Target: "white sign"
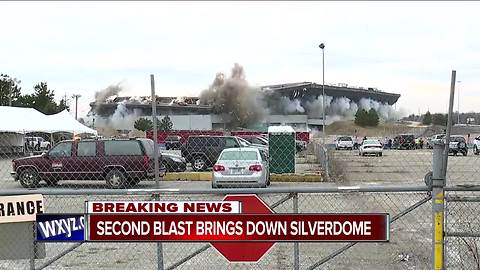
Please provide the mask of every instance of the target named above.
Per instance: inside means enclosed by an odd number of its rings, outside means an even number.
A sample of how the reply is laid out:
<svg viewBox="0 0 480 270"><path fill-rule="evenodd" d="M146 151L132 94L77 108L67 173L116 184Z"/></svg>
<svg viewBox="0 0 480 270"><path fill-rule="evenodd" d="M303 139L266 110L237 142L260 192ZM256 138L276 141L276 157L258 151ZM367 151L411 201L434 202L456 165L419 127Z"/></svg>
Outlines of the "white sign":
<svg viewBox="0 0 480 270"><path fill-rule="evenodd" d="M5 196L0 197L0 223L9 223L31 221L36 221L36 214L44 213L43 195L39 194L35 194L33 195Z"/></svg>

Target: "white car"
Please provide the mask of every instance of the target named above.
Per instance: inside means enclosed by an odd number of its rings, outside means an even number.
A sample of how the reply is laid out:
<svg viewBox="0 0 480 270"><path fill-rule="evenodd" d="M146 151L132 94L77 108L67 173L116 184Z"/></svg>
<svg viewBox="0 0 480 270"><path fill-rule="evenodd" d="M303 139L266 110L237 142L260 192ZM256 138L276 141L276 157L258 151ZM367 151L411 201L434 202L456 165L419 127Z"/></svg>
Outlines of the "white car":
<svg viewBox="0 0 480 270"><path fill-rule="evenodd" d="M378 156L382 156L383 151L383 147L379 140L367 139L366 141L365 139L359 148L359 154L360 156L373 155Z"/></svg>
<svg viewBox="0 0 480 270"><path fill-rule="evenodd" d="M352 150L354 147L354 142L352 137L348 136L342 136L337 138L335 144L335 148L336 150L343 149Z"/></svg>
<svg viewBox="0 0 480 270"><path fill-rule="evenodd" d="M479 155L480 153L480 136L476 137L473 141L473 152L475 155Z"/></svg>
<svg viewBox="0 0 480 270"><path fill-rule="evenodd" d="M433 149L433 147L434 143L442 140L445 138L445 134L436 134L432 136L433 137L428 138L427 143L427 148L432 149Z"/></svg>
<svg viewBox="0 0 480 270"><path fill-rule="evenodd" d="M222 151L217 161L213 167L212 188L216 188L225 186L238 187L267 187L270 183L268 159L264 153L259 148L245 147L239 148L227 148Z"/></svg>
<svg viewBox="0 0 480 270"><path fill-rule="evenodd" d="M25 137L26 142L29 148L34 149L39 151L42 150L49 150L51 146L50 142L49 142L45 140L41 137Z"/></svg>

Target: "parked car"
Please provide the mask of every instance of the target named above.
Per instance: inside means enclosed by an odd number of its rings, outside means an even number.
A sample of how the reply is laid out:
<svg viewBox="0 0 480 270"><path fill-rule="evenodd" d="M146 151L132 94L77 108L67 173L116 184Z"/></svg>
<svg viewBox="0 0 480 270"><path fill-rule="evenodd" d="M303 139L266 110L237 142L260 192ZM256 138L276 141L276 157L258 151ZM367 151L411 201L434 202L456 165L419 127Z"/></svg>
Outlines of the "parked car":
<svg viewBox="0 0 480 270"><path fill-rule="evenodd" d="M244 139L252 144L254 144L268 146L268 139L264 138L266 137L251 135L241 135L243 136L238 136Z"/></svg>
<svg viewBox="0 0 480 270"><path fill-rule="evenodd" d="M187 164L185 158L181 157L181 156L168 153L162 153L161 156L162 163L165 168L166 172L183 172L186 170Z"/></svg>
<svg viewBox="0 0 480 270"><path fill-rule="evenodd" d="M223 150L213 168L212 184L212 188L216 188L225 186L244 187L267 187L270 183L268 160L266 156L259 149L253 148L229 148Z"/></svg>
<svg viewBox="0 0 480 270"><path fill-rule="evenodd" d="M192 167L194 171L204 171L213 166L217 160L222 151L227 148L234 148L249 147L249 145L235 136L212 136L199 135L188 137L187 141L181 146L181 154Z"/></svg>
<svg viewBox="0 0 480 270"><path fill-rule="evenodd" d="M28 136L30 137L25 137L25 142L29 149L38 151L51 149L50 148L51 145L50 142L41 137L34 137Z"/></svg>
<svg viewBox="0 0 480 270"><path fill-rule="evenodd" d="M86 140L68 140L60 142L54 146L51 150L41 155L19 158L12 161L13 170L11 174L24 188L33 188L37 186L40 181L45 181L49 185L55 185L61 180L105 180L108 187L113 188L123 188L134 185L145 179L153 178L154 174L153 157L153 141L145 138L139 139L124 139ZM162 173L166 170L162 166L160 169Z"/></svg>
<svg viewBox="0 0 480 270"><path fill-rule="evenodd" d="M177 135L170 135L166 137L165 142L165 146L166 150L175 150L180 149L181 143L181 137Z"/></svg>
<svg viewBox="0 0 480 270"><path fill-rule="evenodd" d="M373 155L378 156L382 156L383 152L383 147L379 140L373 139L368 139L363 141L359 148L359 154L360 156Z"/></svg>
<svg viewBox="0 0 480 270"><path fill-rule="evenodd" d="M305 141L299 140L295 140L296 146L296 152L300 152L306 150L307 147L307 143Z"/></svg>
<svg viewBox="0 0 480 270"><path fill-rule="evenodd" d="M445 138L445 134L436 134L431 137L427 139L427 148L432 149L433 149L433 147L434 143L442 140Z"/></svg>
<svg viewBox="0 0 480 270"><path fill-rule="evenodd" d="M476 137L473 141L473 152L475 155L479 155L480 153L480 136Z"/></svg>
<svg viewBox="0 0 480 270"><path fill-rule="evenodd" d="M403 149L412 150L416 148L415 137L413 134L402 134L397 136L396 136L393 141L393 146L391 146L395 149Z"/></svg>
<svg viewBox="0 0 480 270"><path fill-rule="evenodd" d="M467 144L465 139L463 136L459 135L451 135L450 139L449 148L449 153L451 153L456 156L458 153L462 153L464 155L462 156L467 156L468 150Z"/></svg>
<svg viewBox="0 0 480 270"><path fill-rule="evenodd" d="M340 136L342 137L338 137L335 142L335 149L338 150L342 149L353 150L354 146L353 138L349 136Z"/></svg>

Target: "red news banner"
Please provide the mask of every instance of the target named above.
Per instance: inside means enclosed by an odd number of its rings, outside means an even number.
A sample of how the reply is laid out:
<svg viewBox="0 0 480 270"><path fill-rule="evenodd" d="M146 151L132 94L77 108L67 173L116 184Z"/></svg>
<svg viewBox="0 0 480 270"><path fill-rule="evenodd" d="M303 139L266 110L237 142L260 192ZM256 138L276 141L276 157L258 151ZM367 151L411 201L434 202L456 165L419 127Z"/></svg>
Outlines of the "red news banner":
<svg viewBox="0 0 480 270"><path fill-rule="evenodd" d="M276 242L295 241L368 241L380 242L389 241L389 214L241 214L241 203L234 201L204 202L193 202L87 202L88 223L87 236L90 241L185 241L189 242L202 241L208 242L225 241L272 241Z"/></svg>

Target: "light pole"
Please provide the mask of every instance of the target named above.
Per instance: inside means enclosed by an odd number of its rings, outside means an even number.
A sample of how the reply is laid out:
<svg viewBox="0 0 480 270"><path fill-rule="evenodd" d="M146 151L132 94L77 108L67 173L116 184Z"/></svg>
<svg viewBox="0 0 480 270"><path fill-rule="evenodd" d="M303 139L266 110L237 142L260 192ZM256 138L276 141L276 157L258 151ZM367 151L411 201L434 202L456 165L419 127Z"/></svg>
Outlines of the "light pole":
<svg viewBox="0 0 480 270"><path fill-rule="evenodd" d="M74 94L73 96L72 94L72 98L76 99L75 100L75 118L77 121L78 115L78 98L79 98L82 96L78 94Z"/></svg>
<svg viewBox="0 0 480 270"><path fill-rule="evenodd" d="M325 145L326 128L325 123L325 86L325 79L324 81L325 76L324 69L325 71L324 64L324 50L325 46L322 42L319 46L319 47L322 51L322 115L323 113L322 120L323 122L322 127L323 141L323 145Z"/></svg>
<svg viewBox="0 0 480 270"><path fill-rule="evenodd" d="M460 124L460 101L459 99L460 95L459 91L459 87L457 87L457 94L458 92L457 103L458 113L457 124ZM462 83L460 82L462 81L457 81L458 84Z"/></svg>

